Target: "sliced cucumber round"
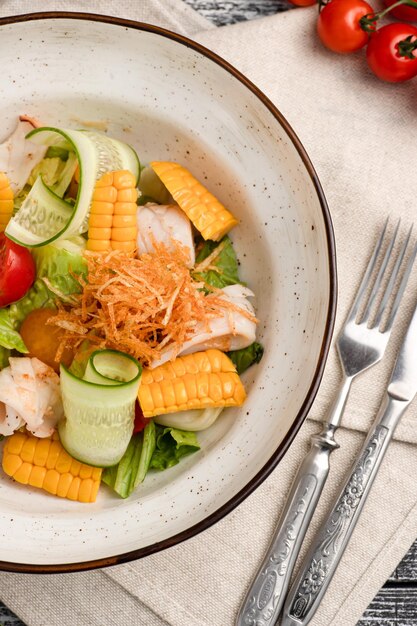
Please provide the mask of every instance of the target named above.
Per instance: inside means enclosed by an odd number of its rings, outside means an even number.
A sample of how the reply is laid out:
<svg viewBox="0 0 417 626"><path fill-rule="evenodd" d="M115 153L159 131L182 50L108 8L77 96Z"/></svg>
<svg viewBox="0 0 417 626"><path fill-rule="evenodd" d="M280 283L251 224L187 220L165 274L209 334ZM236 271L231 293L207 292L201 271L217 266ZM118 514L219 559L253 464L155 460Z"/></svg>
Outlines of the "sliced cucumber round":
<svg viewBox="0 0 417 626"><path fill-rule="evenodd" d="M69 130L47 127L33 129L28 135L32 142L58 149L64 149L76 155L80 171L77 197L74 204L62 200L37 179L35 183L16 214L8 223L6 233L9 238L22 245L29 247L44 245L61 238L67 238L84 233L88 228L89 211L96 181L106 172L125 169L131 171L138 182L140 174L140 163L135 151L129 145L93 131ZM67 217L63 220L64 212Z"/></svg>
<svg viewBox="0 0 417 626"><path fill-rule="evenodd" d="M193 431L197 432L209 428L217 419L225 407L211 407L213 408L199 409L191 409L153 417L155 422L156 423L165 426L187 431Z"/></svg>
<svg viewBox="0 0 417 626"><path fill-rule="evenodd" d="M62 398L65 417L57 424L62 444L69 454L80 461L94 466L105 467L116 465L122 457L129 443L133 431L136 400L142 371L141 366L133 357L117 351L109 350L98 350L90 356L83 379L77 378L62 363L60 369Z"/></svg>

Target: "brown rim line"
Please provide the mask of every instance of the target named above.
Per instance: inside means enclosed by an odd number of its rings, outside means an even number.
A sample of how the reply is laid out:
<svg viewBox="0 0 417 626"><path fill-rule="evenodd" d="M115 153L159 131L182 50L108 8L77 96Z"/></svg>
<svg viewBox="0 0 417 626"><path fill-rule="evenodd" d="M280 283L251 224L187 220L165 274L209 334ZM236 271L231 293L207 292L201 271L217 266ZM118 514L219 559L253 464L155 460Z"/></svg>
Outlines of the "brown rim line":
<svg viewBox="0 0 417 626"><path fill-rule="evenodd" d="M332 338L336 312L337 290L337 277L334 233L330 214L323 190L314 168L300 140L288 122L267 96L248 79L229 63L207 48L188 38L163 28L131 20L96 14L57 11L25 14L0 18L0 26L37 20L54 19L70 19L99 22L152 33L173 40L194 50L220 66L250 90L264 105L284 129L292 142L304 164L315 188L321 207L327 236L329 271L329 304L324 335L320 355L313 380L303 403L291 429L269 460L252 480L232 498L208 517L186 530L158 543L126 553L112 557L70 564L36 565L0 561L0 570L24 573L62 573L88 570L116 565L144 557L175 545L200 533L227 515L257 488L269 475L284 456L307 416L319 388Z"/></svg>

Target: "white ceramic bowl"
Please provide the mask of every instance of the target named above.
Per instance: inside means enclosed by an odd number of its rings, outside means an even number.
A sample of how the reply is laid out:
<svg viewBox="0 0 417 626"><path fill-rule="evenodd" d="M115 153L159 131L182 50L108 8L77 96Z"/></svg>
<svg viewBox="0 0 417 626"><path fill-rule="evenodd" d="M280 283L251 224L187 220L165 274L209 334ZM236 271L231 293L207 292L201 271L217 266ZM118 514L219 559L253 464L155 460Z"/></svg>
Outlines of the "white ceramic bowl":
<svg viewBox="0 0 417 626"><path fill-rule="evenodd" d="M0 140L12 130L18 114L26 113L40 118L47 125L76 128L97 121L113 136L134 144L143 163L151 159L179 161L187 167L242 220L232 235L241 264L241 275L255 292L259 324L259 338L266 348L262 362L244 375L249 397L242 410L227 410L212 428L200 434L201 450L166 472L150 474L141 488L125 502L103 488L95 505L85 505L55 498L0 477L0 568L16 571L68 571L113 564L148 554L194 535L225 515L263 481L283 456L309 410L319 384L330 341L335 311L336 276L332 227L324 196L310 161L290 126L266 97L232 67L206 49L184 38L148 25L91 15L51 13L0 19L0 38L2 113Z"/></svg>

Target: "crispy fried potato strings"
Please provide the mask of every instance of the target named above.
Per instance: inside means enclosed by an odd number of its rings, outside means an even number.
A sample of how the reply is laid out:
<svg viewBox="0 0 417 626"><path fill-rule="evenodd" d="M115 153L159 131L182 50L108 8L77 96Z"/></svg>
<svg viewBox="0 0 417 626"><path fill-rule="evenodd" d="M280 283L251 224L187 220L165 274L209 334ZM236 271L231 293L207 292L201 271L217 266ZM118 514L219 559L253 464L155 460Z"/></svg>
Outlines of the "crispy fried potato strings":
<svg viewBox="0 0 417 626"><path fill-rule="evenodd" d="M169 251L163 244L154 243L155 253L144 254L139 258L134 258L115 251L105 254L87 252L85 256L88 264L88 282L80 282L83 290L71 308L60 307L58 313L50 322L66 330L57 356L58 360L66 347L76 350L86 338L93 346L112 348L129 353L146 365L159 356L161 350L171 346L176 354L184 342L192 333L197 322L208 324L209 320L222 314L227 304L214 293L206 297L202 283L194 281L187 266L187 253L180 245Z"/></svg>

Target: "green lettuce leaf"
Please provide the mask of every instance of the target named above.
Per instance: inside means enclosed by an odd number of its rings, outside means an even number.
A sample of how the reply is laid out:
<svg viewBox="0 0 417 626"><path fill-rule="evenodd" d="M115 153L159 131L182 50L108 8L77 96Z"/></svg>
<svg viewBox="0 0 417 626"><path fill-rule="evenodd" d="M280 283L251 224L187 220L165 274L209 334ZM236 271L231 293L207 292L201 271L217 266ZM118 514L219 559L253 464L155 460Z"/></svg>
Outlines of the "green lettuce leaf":
<svg viewBox="0 0 417 626"><path fill-rule="evenodd" d="M27 353L28 351L19 333L14 329L13 324L6 309L0 309L0 345L4 348L8 350L17 350L23 353Z"/></svg>
<svg viewBox="0 0 417 626"><path fill-rule="evenodd" d="M182 457L195 452L200 449L196 434L193 432L184 431L168 427L163 427L156 425L156 447L151 459L150 464L150 469L164 470L175 465L180 461Z"/></svg>
<svg viewBox="0 0 417 626"><path fill-rule="evenodd" d="M156 431L154 422L151 420L142 432L132 436L125 453L117 465L103 470L102 477L102 481L110 487L123 498L127 498L137 487L144 479L148 471L156 443Z"/></svg>
<svg viewBox="0 0 417 626"><path fill-rule="evenodd" d="M254 341L250 346L239 350L228 352L227 354L234 364L239 375L240 374L247 370L250 366L256 363L259 363L264 353L264 349L262 345Z"/></svg>
<svg viewBox="0 0 417 626"><path fill-rule="evenodd" d="M79 283L75 277L80 275L85 276L87 271L86 261L82 255L85 247L85 239L82 237L75 237L71 239L55 242L49 245L33 249L32 252L36 265L37 278L46 278L49 284L61 295L65 296L80 292L81 288Z"/></svg>
<svg viewBox="0 0 417 626"><path fill-rule="evenodd" d="M25 296L8 307L0 309L0 346L9 349L13 349L23 352L28 352L18 332L22 322L31 311L41 308L54 308L56 299L60 298L64 301L70 295L81 291L81 286L74 276L86 275L87 269L82 253L85 246L85 240L81 237L76 237L70 240L61 241L32 250L36 265L37 279Z"/></svg>
<svg viewBox="0 0 417 626"><path fill-rule="evenodd" d="M48 150L47 154L35 167L32 171L28 181L28 185L32 186L40 175L44 183L49 188L58 196L62 198L70 183L77 166L77 156L73 153L59 148L54 151ZM67 158L60 158L65 155Z"/></svg>
<svg viewBox="0 0 417 626"><path fill-rule="evenodd" d="M199 281L203 281L217 288L221 288L241 282L238 273L238 262L230 237L226 236L220 242L216 242L209 240L205 241L196 258L196 266L203 261L220 245L222 245L222 249L214 259L211 265L215 266L217 270L210 270L198 273L194 273L194 278Z"/></svg>
<svg viewBox="0 0 417 626"><path fill-rule="evenodd" d="M34 283L25 296L5 309L1 309L1 313L6 312L15 330L19 329L21 324L28 314L33 310L46 307L54 307L53 303L56 298L49 290L43 281L38 279Z"/></svg>
<svg viewBox="0 0 417 626"><path fill-rule="evenodd" d="M10 350L7 349L1 346L0 347L0 370L8 366L9 362Z"/></svg>

